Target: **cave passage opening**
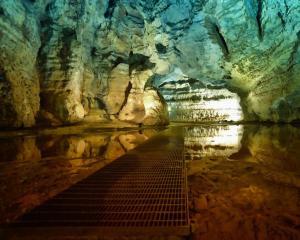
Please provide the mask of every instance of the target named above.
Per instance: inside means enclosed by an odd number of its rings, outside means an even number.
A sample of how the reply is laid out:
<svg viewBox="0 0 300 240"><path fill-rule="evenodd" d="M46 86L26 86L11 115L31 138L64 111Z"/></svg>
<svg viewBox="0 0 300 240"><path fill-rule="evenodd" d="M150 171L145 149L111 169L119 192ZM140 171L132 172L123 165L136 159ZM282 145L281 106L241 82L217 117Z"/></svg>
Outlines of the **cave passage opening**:
<svg viewBox="0 0 300 240"><path fill-rule="evenodd" d="M153 84L158 90L165 102L166 102L169 115L170 122L210 123L223 122L240 122L245 119L242 101L241 97L236 93L229 90L226 86L210 85L204 85L201 81L194 79L190 79L177 81L167 80L162 83L158 81Z"/></svg>

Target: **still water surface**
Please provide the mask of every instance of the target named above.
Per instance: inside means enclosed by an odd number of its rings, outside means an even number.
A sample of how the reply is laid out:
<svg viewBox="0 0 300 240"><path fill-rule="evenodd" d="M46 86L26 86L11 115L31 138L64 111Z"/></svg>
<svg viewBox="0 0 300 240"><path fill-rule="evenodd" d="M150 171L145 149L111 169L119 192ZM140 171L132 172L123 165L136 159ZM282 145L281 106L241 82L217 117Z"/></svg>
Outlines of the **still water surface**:
<svg viewBox="0 0 300 240"><path fill-rule="evenodd" d="M300 228L300 127L288 125L191 125L176 127L184 132L185 154L189 174L190 202L191 219L198 237L202 239L219 239L225 236L231 239L256 239L256 235L268 238L281 235L290 239L298 239ZM0 135L0 222L9 222L79 181L95 172L159 132L161 130L147 129L143 130L117 131L105 132L96 130L65 134L61 133L31 134L24 136L11 136L7 133Z"/></svg>
<svg viewBox="0 0 300 240"><path fill-rule="evenodd" d="M189 176L188 180L190 191L190 215L195 231L195 239L242 239L246 240L263 239L300 239L300 128L289 125L230 125L228 126L192 126L185 128L186 157L189 161Z"/></svg>
<svg viewBox="0 0 300 240"><path fill-rule="evenodd" d="M0 138L0 223L9 222L79 181L85 178L148 139L160 130L148 129L142 131L136 130L103 132L103 130L87 129L75 134L61 130L53 134L50 132L38 134L31 134L27 132L25 136L17 136L15 132L10 136L9 132L3 132Z"/></svg>

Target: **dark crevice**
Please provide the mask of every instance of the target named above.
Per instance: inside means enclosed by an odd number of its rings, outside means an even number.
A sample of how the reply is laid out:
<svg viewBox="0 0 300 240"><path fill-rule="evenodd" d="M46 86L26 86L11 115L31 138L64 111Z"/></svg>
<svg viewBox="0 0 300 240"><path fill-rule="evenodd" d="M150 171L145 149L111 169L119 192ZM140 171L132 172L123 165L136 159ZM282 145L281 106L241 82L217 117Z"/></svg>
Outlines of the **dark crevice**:
<svg viewBox="0 0 300 240"><path fill-rule="evenodd" d="M135 25L141 29L143 29L145 25L145 21L143 16L139 13L140 14L134 13L136 14L129 14L127 11L126 13L127 19L125 20L126 22L130 21L131 22Z"/></svg>
<svg viewBox="0 0 300 240"><path fill-rule="evenodd" d="M286 10L286 14L288 14L289 10L289 7L286 1L287 0L284 0L285 10Z"/></svg>
<svg viewBox="0 0 300 240"><path fill-rule="evenodd" d="M48 4L47 3L45 10L48 15L53 7L53 3L52 2Z"/></svg>
<svg viewBox="0 0 300 240"><path fill-rule="evenodd" d="M123 63L127 64L127 62L124 58L120 57L118 57L113 61L112 66L112 68L114 68L120 64Z"/></svg>
<svg viewBox="0 0 300 240"><path fill-rule="evenodd" d="M173 48L175 53L177 56L181 56L181 52L175 45Z"/></svg>
<svg viewBox="0 0 300 240"><path fill-rule="evenodd" d="M121 106L119 112L116 114L118 115L127 103L130 92L132 88L132 84L133 83L129 82L127 87L125 91L125 96L124 101Z"/></svg>
<svg viewBox="0 0 300 240"><path fill-rule="evenodd" d="M4 10L1 6L0 8L0 16L3 15L4 15Z"/></svg>
<svg viewBox="0 0 300 240"><path fill-rule="evenodd" d="M91 50L90 54L91 54L92 57L97 57L98 56L97 49L96 47L92 47Z"/></svg>
<svg viewBox="0 0 300 240"><path fill-rule="evenodd" d="M71 44L72 40L76 38L76 34L75 30L68 28L64 28L62 34L62 39L63 45L61 49L60 50L59 55L61 63L61 67L63 71L65 71L67 70L69 66L69 59L71 56L72 51L71 50Z"/></svg>
<svg viewBox="0 0 300 240"><path fill-rule="evenodd" d="M163 54L167 53L167 47L160 43L156 43L158 44L155 44L155 46L159 54Z"/></svg>
<svg viewBox="0 0 300 240"><path fill-rule="evenodd" d="M224 37L221 33L219 27L216 25L214 25L216 34L217 36L217 41L222 50L223 53L225 58L227 59L229 58L229 54L230 54L228 46Z"/></svg>
<svg viewBox="0 0 300 240"><path fill-rule="evenodd" d="M113 51L108 51L110 52L105 52L101 53L101 60L105 60L109 58L113 53Z"/></svg>
<svg viewBox="0 0 300 240"><path fill-rule="evenodd" d="M51 19L50 19L47 14L40 19L39 28L41 44L38 50L37 64L36 64L39 74L40 82L41 86L43 84L45 79L46 79L46 71L47 73L46 67L47 55L47 51L44 51L45 48L53 35L54 31L52 28L49 28L53 23Z"/></svg>
<svg viewBox="0 0 300 240"><path fill-rule="evenodd" d="M135 54L132 52L130 52L128 60L129 68L129 75L131 75L133 70L141 71L149 69L152 69L154 66L155 68L155 63L150 62L149 57L146 56L141 54Z"/></svg>
<svg viewBox="0 0 300 240"><path fill-rule="evenodd" d="M257 13L256 17L258 29L258 36L261 41L263 40L263 36L262 21L261 23L262 19L262 12L263 4L263 0L257 0Z"/></svg>
<svg viewBox="0 0 300 240"><path fill-rule="evenodd" d="M111 18L113 15L117 2L117 0L109 0L108 5L108 6L105 13L104 12L104 17L107 18Z"/></svg>
<svg viewBox="0 0 300 240"><path fill-rule="evenodd" d="M5 78L4 73L5 75L4 70L2 70L1 66L0 68L0 82L4 80Z"/></svg>
<svg viewBox="0 0 300 240"><path fill-rule="evenodd" d="M229 74L225 74L227 75L224 75L224 79L229 80L233 79L231 78L233 77Z"/></svg>
<svg viewBox="0 0 300 240"><path fill-rule="evenodd" d="M283 14L281 12L277 12L279 13L277 14L281 21L283 27L285 27L286 23L284 19Z"/></svg>
<svg viewBox="0 0 300 240"><path fill-rule="evenodd" d="M117 141L125 153L127 152L127 150L120 140L119 136L117 139Z"/></svg>
<svg viewBox="0 0 300 240"><path fill-rule="evenodd" d="M99 109L103 110L107 110L106 106L102 99L96 99L97 103Z"/></svg>

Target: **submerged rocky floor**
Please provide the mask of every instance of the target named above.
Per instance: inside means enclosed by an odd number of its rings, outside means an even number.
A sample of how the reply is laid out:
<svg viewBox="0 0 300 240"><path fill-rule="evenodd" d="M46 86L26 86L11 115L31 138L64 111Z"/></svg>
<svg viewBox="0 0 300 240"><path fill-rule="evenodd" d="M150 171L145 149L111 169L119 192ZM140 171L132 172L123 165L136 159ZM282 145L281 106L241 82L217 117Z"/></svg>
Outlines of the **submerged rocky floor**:
<svg viewBox="0 0 300 240"><path fill-rule="evenodd" d="M300 126L286 125L177 125L178 133L184 131L185 153L188 170L189 202L191 226L192 230L191 239L242 239L246 240L263 239L300 239L300 143ZM157 133L158 129L149 129L122 131L106 131L93 129L79 132L59 134L57 131L34 135L16 136L15 132L11 138L7 131L0 139L0 151L3 159L0 164L1 196L1 222L8 222L19 216L77 182L93 173L119 156L138 145ZM180 239L176 237L153 238L146 236L133 238L136 239Z"/></svg>
<svg viewBox="0 0 300 240"><path fill-rule="evenodd" d="M212 138L203 145L198 142L198 147L203 147L203 150L211 148L211 151L190 162L189 167L190 176L188 180L190 189L190 216L192 220L193 232L193 239L242 239L246 240L263 239L300 239L300 163L299 159L300 153L300 128L286 125L260 126L254 125L244 127L243 139L240 143L236 138L239 133L232 125L222 128L202 127L199 134L199 127L194 127L188 132L199 140L209 131ZM218 130L226 135L226 141L220 145L213 142L218 138ZM234 147L241 148L237 153L231 154ZM214 155L214 149L218 149L218 154Z"/></svg>

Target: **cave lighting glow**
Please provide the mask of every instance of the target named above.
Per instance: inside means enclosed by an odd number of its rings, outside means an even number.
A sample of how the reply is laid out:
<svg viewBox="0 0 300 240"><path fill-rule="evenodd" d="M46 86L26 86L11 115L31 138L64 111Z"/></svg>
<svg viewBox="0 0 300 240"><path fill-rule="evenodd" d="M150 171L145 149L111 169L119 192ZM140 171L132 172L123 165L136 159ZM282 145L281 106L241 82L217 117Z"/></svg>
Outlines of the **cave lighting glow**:
<svg viewBox="0 0 300 240"><path fill-rule="evenodd" d="M224 99L216 101L211 101L203 103L200 103L201 108L206 109L211 109L215 110L218 114L219 115L225 115L229 116L227 118L228 121L235 121L235 122L243 120L244 116L240 105L240 99L236 98L232 98L234 99Z"/></svg>
<svg viewBox="0 0 300 240"><path fill-rule="evenodd" d="M185 139L185 144L186 150L189 155L192 159L201 159L202 157L225 156L229 156L234 153L238 152L241 147L241 140L243 136L244 130L243 125L219 125L209 126L203 125L201 126L197 126L186 128Z"/></svg>
<svg viewBox="0 0 300 240"><path fill-rule="evenodd" d="M210 138L206 139L206 144L213 145L225 145L229 147L239 147L241 143L241 139L243 134L243 126L241 125L231 125L227 126L218 130L218 133Z"/></svg>
<svg viewBox="0 0 300 240"><path fill-rule="evenodd" d="M180 120L190 122L190 121L195 122L216 122L229 121L238 122L244 120L244 115L242 109L240 105L240 100L239 97L229 98L215 100L211 100L205 101L201 100L196 102L190 101L189 100L180 102L168 102L168 109L171 119L175 116Z"/></svg>

